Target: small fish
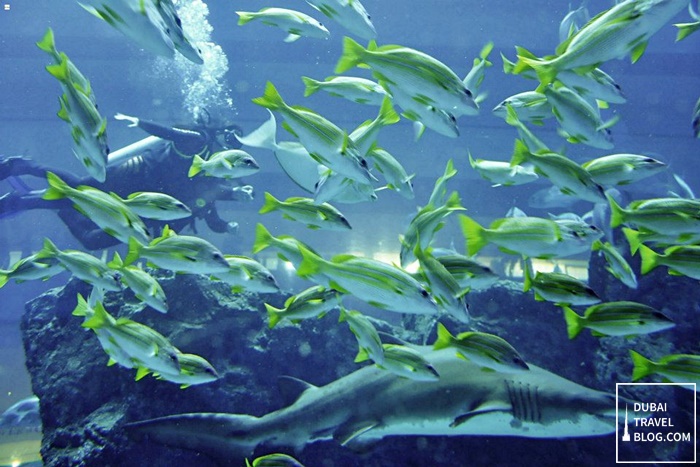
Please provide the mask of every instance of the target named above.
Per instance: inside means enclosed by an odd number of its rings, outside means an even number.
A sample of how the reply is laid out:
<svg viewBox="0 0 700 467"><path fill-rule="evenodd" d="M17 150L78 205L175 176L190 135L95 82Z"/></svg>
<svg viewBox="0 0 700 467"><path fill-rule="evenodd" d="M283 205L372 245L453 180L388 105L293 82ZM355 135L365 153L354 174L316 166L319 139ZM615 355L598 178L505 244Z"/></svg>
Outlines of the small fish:
<svg viewBox="0 0 700 467"><path fill-rule="evenodd" d="M159 10L161 1L155 2L151 0L114 0L107 2L103 0L81 0L79 3L84 9L130 38L140 46L155 54L169 58L173 58L175 51L175 46L168 33L168 26Z"/></svg>
<svg viewBox="0 0 700 467"><path fill-rule="evenodd" d="M435 249L431 252L436 255L436 259L448 270L458 283L461 289L466 290L480 290L487 289L500 279L489 267L488 267L464 255L453 252L443 255L437 255Z"/></svg>
<svg viewBox="0 0 700 467"><path fill-rule="evenodd" d="M412 180L415 175L408 175L403 166L387 151L375 145L367 154L367 159L373 162L374 166L383 176L387 184L388 188L398 193L403 197L407 199L414 199L414 194Z"/></svg>
<svg viewBox="0 0 700 467"><path fill-rule="evenodd" d="M546 219L534 217L515 217L498 219L491 224L487 230L468 216L460 215L459 219L466 242L467 255L472 256L489 243L494 243L507 253L518 254L530 257L550 257L552 249L556 244L562 240L561 229L556 222Z"/></svg>
<svg viewBox="0 0 700 467"><path fill-rule="evenodd" d="M223 255L229 266L229 271L217 273L211 278L223 281L232 286L232 293L238 293L245 291L260 293L272 293L279 292L280 289L272 273L260 263L248 257L235 255Z"/></svg>
<svg viewBox="0 0 700 467"><path fill-rule="evenodd" d="M539 178L531 166L512 165L508 162L484 160L485 159L473 159L471 153L468 154L471 167L477 171L482 178L492 183L494 187L501 186L513 186L520 185L532 182Z"/></svg>
<svg viewBox="0 0 700 467"><path fill-rule="evenodd" d="M40 279L45 281L65 270L59 261L54 258L39 258L38 254L33 254L19 260L5 270L0 269L0 289L11 279L18 283L30 280L35 280Z"/></svg>
<svg viewBox="0 0 700 467"><path fill-rule="evenodd" d="M665 249L663 254L656 253L651 249L640 243L639 250L642 262L641 265L641 273L646 274L661 265L668 267L670 275L683 275L700 281L700 246L692 245L678 245Z"/></svg>
<svg viewBox="0 0 700 467"><path fill-rule="evenodd" d="M46 200L52 200L68 198L73 202L74 208L91 220L107 233L125 243L129 241L129 237L135 237L138 241L145 242L150 241L150 236L144 223L118 196L114 196L92 187L84 186L73 188L52 172L47 172L47 179L49 187L41 197Z"/></svg>
<svg viewBox="0 0 700 467"><path fill-rule="evenodd" d="M278 210L282 212L284 218L306 224L308 228L313 229L335 230L337 231L350 230L351 226L342 213L328 203L324 203L320 205L316 205L313 199L308 198L296 197L289 198L284 201L277 200L274 196L267 192L265 194L265 203L258 213L262 214Z"/></svg>
<svg viewBox="0 0 700 467"><path fill-rule="evenodd" d="M393 100L402 110L402 116L414 122L415 138L417 141L422 136L426 128L428 128L444 136L455 138L459 136L459 130L455 116L449 112L432 105L427 105L414 99L412 96L397 86L387 83L386 86L388 88Z"/></svg>
<svg viewBox="0 0 700 467"><path fill-rule="evenodd" d="M595 182L604 187L609 187L619 185L626 185L638 181L656 174L666 169L667 165L651 157L633 154L614 154L601 157L583 163L581 166L588 171Z"/></svg>
<svg viewBox="0 0 700 467"><path fill-rule="evenodd" d="M465 297L467 290L462 289L457 281L443 265L429 253L422 250L417 245L414 252L419 262L421 274L428 285L431 293L442 310L460 322L466 324L470 323L470 315Z"/></svg>
<svg viewBox="0 0 700 467"><path fill-rule="evenodd" d="M382 102L377 116L372 120L368 120L359 125L349 136L357 148L361 156L365 157L372 147L376 145L379 132L384 127L398 123L400 119L399 115L394 110L392 104L392 100L389 96L385 96Z"/></svg>
<svg viewBox="0 0 700 467"><path fill-rule="evenodd" d="M136 215L149 219L165 221L180 219L191 216L191 211L185 204L173 197L164 193L148 192L136 192L130 194L127 198L122 200L126 206L130 208Z"/></svg>
<svg viewBox="0 0 700 467"><path fill-rule="evenodd" d="M131 289L137 298L161 313L167 313L168 309L167 298L162 288L156 279L139 267L131 265L125 266L119 254L116 251L112 261L107 265L120 273L122 283Z"/></svg>
<svg viewBox="0 0 700 467"><path fill-rule="evenodd" d="M518 53L519 62L516 66L516 72L533 68L544 85L552 83L560 71L594 68L607 61L625 56L629 54L633 63L643 55L649 39L670 20L686 6L688 0L628 0L620 3L594 17L577 32L559 45L555 56L539 59L525 49L519 48Z"/></svg>
<svg viewBox="0 0 700 467"><path fill-rule="evenodd" d="M84 281L96 287L109 291L121 291L118 278L117 271L112 270L105 262L85 252L74 250L59 250L48 238L44 238L44 248L38 252L36 256L37 261L45 258L54 259L58 261L64 268L72 273L75 277Z"/></svg>
<svg viewBox="0 0 700 467"><path fill-rule="evenodd" d="M296 106L290 106L286 104L275 87L271 82L267 82L264 95L258 98L253 99L253 102L271 110L279 112L284 116L286 126L300 141L312 157L318 162L351 179L365 183L370 183L374 180L368 170L366 161L362 158L358 149L347 133L322 116L308 109Z"/></svg>
<svg viewBox="0 0 700 467"><path fill-rule="evenodd" d="M453 336L442 323L437 323L437 338L433 346L433 350L448 348L456 350L458 357L468 360L487 368L499 371L518 371L529 370L528 366L518 352L508 342L496 335L480 332L466 332Z"/></svg>
<svg viewBox="0 0 700 467"><path fill-rule="evenodd" d="M585 328L590 329L595 336L633 336L657 332L674 327L675 323L663 313L649 306L639 303L627 301L617 301L594 305L586 309L584 316L579 316L570 307L563 307L569 339L574 339Z"/></svg>
<svg viewBox="0 0 700 467"><path fill-rule="evenodd" d="M258 128L245 136L235 136L243 145L271 150L279 164L291 180L301 188L310 193L314 193L319 174L328 169L323 165L319 164L309 153L303 145L296 141L285 141L278 143L276 139L277 123L273 113L268 109L270 118Z"/></svg>
<svg viewBox="0 0 700 467"><path fill-rule="evenodd" d="M109 150L106 131L107 119L100 114L97 108L96 99L89 82L70 60L65 53L58 53L53 42L53 32L49 29L43 39L36 44L54 58L54 64L47 66L46 70L60 82L63 93L59 98L60 108L57 116L71 125L71 135L73 139L73 152L89 174L99 182L104 182L106 177L106 169Z"/></svg>
<svg viewBox="0 0 700 467"><path fill-rule="evenodd" d="M479 107L474 101L471 93L453 71L443 63L428 54L411 48L392 45L379 47L372 41L367 49L348 37L344 38L343 53L336 67L336 73L341 73L356 66L367 65L382 80L393 84L426 106L433 106L456 115L475 115Z"/></svg>
<svg viewBox="0 0 700 467"><path fill-rule="evenodd" d="M665 356L655 362L644 357L640 354L630 349L630 354L634 365L632 379L632 381L637 381L653 374L658 374L668 381L678 383L693 383L700 384L700 356L687 354L674 354ZM686 384L682 386L686 389L694 390L693 386Z"/></svg>
<svg viewBox="0 0 700 467"><path fill-rule="evenodd" d="M612 77L599 68L596 68L586 73L580 74L570 70L561 71L557 76L557 80L565 86L575 92L593 107L607 108L608 103L621 104L625 103L626 99L619 85L614 81Z"/></svg>
<svg viewBox="0 0 700 467"><path fill-rule="evenodd" d="M182 21L178 14L175 6L172 0L157 0L157 7L166 28L165 31L172 42L175 49L187 59L196 64L203 64L204 62L202 50L197 46L194 43L184 30Z"/></svg>
<svg viewBox="0 0 700 467"><path fill-rule="evenodd" d="M600 302L601 300L594 290L581 281L569 275L555 272L545 273L541 272L533 273L531 260L527 259L525 262L524 273L524 280L523 293L534 288L535 295L535 299L539 301L548 301L558 305L573 306L592 305Z"/></svg>
<svg viewBox="0 0 700 467"><path fill-rule="evenodd" d="M384 358L383 363L375 362L376 366L401 377L417 381L438 381L440 376L438 372L428 360L424 358L418 350L404 345L390 344L383 344ZM358 362L365 361L369 356L363 353L354 361Z"/></svg>
<svg viewBox="0 0 700 467"><path fill-rule="evenodd" d="M106 366L112 366L116 364L128 369L139 368L139 363L135 362L127 352L119 346L115 340L111 336L105 327L99 328L92 328L101 346L109 358ZM94 316L97 303L94 292L96 290L94 287L87 301L82 295L77 294L77 304L75 308L72 312L73 316L85 317L85 322Z"/></svg>
<svg viewBox="0 0 700 467"><path fill-rule="evenodd" d="M384 354L384 349L380 337L371 321L364 315L358 311L345 310L341 307L339 322L347 322L350 330L354 335L358 343L359 351L355 361L359 362L369 358L376 363L383 364L385 359Z"/></svg>
<svg viewBox="0 0 700 467"><path fill-rule="evenodd" d="M197 155L194 156L193 161L188 173L188 177L192 177L202 172L208 176L227 179L239 178L251 175L257 173L260 169L259 165L251 155L244 151L235 149L213 153L206 161Z"/></svg>
<svg viewBox="0 0 700 467"><path fill-rule="evenodd" d="M574 143L581 143L601 149L610 149L614 146L609 128L617 122L618 118L613 118L607 122L603 122L597 110L592 107L589 103L575 92L563 86L556 88L548 85L543 91L551 106L553 114L568 137L568 141Z"/></svg>
<svg viewBox="0 0 700 467"><path fill-rule="evenodd" d="M220 377L214 367L205 359L199 355L177 352L177 358L179 363L180 369L179 373L156 372L152 373L155 378L181 385L181 390L191 386L209 383L218 380ZM146 375L147 371L141 370L137 376L137 380Z"/></svg>
<svg viewBox="0 0 700 467"><path fill-rule="evenodd" d="M405 232L400 238L401 247L400 256L400 263L402 267L407 267L415 258L414 251L417 246L422 250L429 249L436 232L440 230L444 225L444 220L450 215L458 211L462 211L466 210L461 204L459 194L455 191L451 195L444 205L436 206L429 204L421 209L411 220Z"/></svg>
<svg viewBox="0 0 700 467"><path fill-rule="evenodd" d="M322 285L330 287L342 293L351 295L373 306L383 309L401 313L433 315L437 310L436 303L423 286L405 271L393 265L369 258L350 255L339 255L328 261L300 246L303 257L303 261L297 269L297 274L303 278L308 278Z"/></svg>
<svg viewBox="0 0 700 467"><path fill-rule="evenodd" d="M321 90L326 92L333 96L344 98L353 102L369 105L381 105L383 100L387 95L386 90L379 84L374 81L364 78L345 76L329 76L323 81L319 81L305 76L301 76L305 86L305 91L304 96L307 97Z"/></svg>
<svg viewBox="0 0 700 467"><path fill-rule="evenodd" d="M318 206L332 201L342 203L351 204L377 200L374 187L371 184L361 183L355 181L333 171L328 168L320 177L316 185L316 189L314 193L313 203Z"/></svg>
<svg viewBox="0 0 700 467"><path fill-rule="evenodd" d="M230 267L223 255L217 248L207 241L198 237L191 236L177 235L166 226L161 237L155 239L147 245L140 244L133 236L129 241L129 250L124 262L126 266L134 262L139 258L143 257L156 267L184 273L199 274L208 274L224 272L228 271Z"/></svg>
<svg viewBox="0 0 700 467"><path fill-rule="evenodd" d="M538 125L543 125L545 119L553 117L551 106L543 93L536 91L528 91L509 96L493 109L493 113L501 118L506 119L508 106L512 107L519 121L524 122L529 122Z"/></svg>
<svg viewBox="0 0 700 467"><path fill-rule="evenodd" d="M605 196L602 187L594 182L590 174L578 164L566 157L553 152L546 151L531 152L522 140L516 140L514 152L510 162L513 167L528 161L535 166L537 173L548 178L562 193L595 203L604 202Z"/></svg>
<svg viewBox="0 0 700 467"><path fill-rule="evenodd" d="M491 67L493 63L488 60L488 57L493 49L494 45L493 41L489 41L482 49L480 52L479 57L475 58L471 69L463 80L465 87L473 94L475 102L479 103L486 98L486 93L479 95L478 92L483 82L487 68Z"/></svg>
<svg viewBox="0 0 700 467"><path fill-rule="evenodd" d="M629 288L636 289L638 285L636 275L629 264L619 252L611 243L607 242L604 243L597 239L592 245L592 251L598 251L603 254L606 260L606 265L605 269L612 275L619 280Z"/></svg>
<svg viewBox="0 0 700 467"><path fill-rule="evenodd" d="M287 235L283 235L275 237L267 230L263 224L258 223L256 227L254 244L252 249L252 253L257 253L269 247L275 248L279 251L278 255L282 260L293 264L296 269L298 269L303 259L301 252L302 247L310 251L318 256L318 253L309 246L294 237Z"/></svg>
<svg viewBox="0 0 700 467"><path fill-rule="evenodd" d="M179 351L162 335L150 327L126 318L116 319L107 312L101 302L97 302L93 309L94 313L85 320L82 325L85 328L96 330L104 329L109 336L111 342L125 352L136 366L143 367L151 371L161 373L180 374L180 366L178 358Z"/></svg>
<svg viewBox="0 0 700 467"><path fill-rule="evenodd" d="M288 33L288 36L283 40L286 42L293 42L297 40L301 37L307 37L323 39L327 39L330 35L329 31L318 21L312 17L303 13L291 9L269 7L271 8L264 8L257 12L250 12L236 11L239 17L238 25L243 25L253 21L259 21L264 24L277 27Z"/></svg>
<svg viewBox="0 0 700 467"><path fill-rule="evenodd" d="M341 305L341 294L334 290L317 285L309 288L287 299L284 304L284 308L280 309L266 303L265 306L268 314L269 328L273 328L281 321L286 319L296 324L302 320L317 317L321 317L331 310Z"/></svg>
<svg viewBox="0 0 700 467"><path fill-rule="evenodd" d="M375 38L377 34L374 26L371 21L370 17L360 0L353 0L349 1L343 0L307 0L307 3L318 10L326 16L333 20L352 33L366 40L370 40Z"/></svg>
<svg viewBox="0 0 700 467"><path fill-rule="evenodd" d="M662 198L647 200L639 200L631 203L626 209L619 206L612 196L607 196L611 209L611 219L610 224L613 228L623 224L631 223L641 228L666 235L691 235L700 231L700 201L677 198Z"/></svg>

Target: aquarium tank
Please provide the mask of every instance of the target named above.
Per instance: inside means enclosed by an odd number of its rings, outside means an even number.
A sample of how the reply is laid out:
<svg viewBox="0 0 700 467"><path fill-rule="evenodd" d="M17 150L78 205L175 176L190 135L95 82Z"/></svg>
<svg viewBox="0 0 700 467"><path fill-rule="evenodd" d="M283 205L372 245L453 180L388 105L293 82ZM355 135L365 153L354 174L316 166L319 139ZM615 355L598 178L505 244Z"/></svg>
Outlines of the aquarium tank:
<svg viewBox="0 0 700 467"><path fill-rule="evenodd" d="M272 466L604 466L619 462L696 463L697 387L700 371L700 130L700 4L695 0L472 1L322 0L279 2L204 0L1 0L0 13L0 466Z"/></svg>

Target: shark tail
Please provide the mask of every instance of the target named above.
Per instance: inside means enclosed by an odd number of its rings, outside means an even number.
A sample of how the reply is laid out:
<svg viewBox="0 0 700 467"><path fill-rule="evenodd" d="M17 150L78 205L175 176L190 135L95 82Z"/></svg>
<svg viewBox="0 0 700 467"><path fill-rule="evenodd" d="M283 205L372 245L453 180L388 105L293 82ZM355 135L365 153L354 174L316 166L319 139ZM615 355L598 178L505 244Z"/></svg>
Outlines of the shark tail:
<svg viewBox="0 0 700 467"><path fill-rule="evenodd" d="M225 465L229 465L235 460L240 461L239 465L243 463L243 459L251 455L254 449L262 440L257 440L250 434L258 426L259 418L247 415L207 413L191 413L163 417L131 423L124 426L129 435L137 438L146 437L161 444L203 452Z"/></svg>
<svg viewBox="0 0 700 467"><path fill-rule="evenodd" d="M473 256L475 254L488 244L488 240L484 236L485 229L475 221L469 217L464 215L460 215L459 220L466 243L467 251L469 256Z"/></svg>
<svg viewBox="0 0 700 467"><path fill-rule="evenodd" d="M567 331L569 339L574 339L583 330L584 326L584 318L578 315L569 307L563 306L564 316L567 326Z"/></svg>
<svg viewBox="0 0 700 467"><path fill-rule="evenodd" d="M342 73L357 66L362 62L362 58L365 52L364 47L352 39L346 36L343 43L343 50L342 55L335 69L335 73Z"/></svg>
<svg viewBox="0 0 700 467"><path fill-rule="evenodd" d="M654 362L644 357L640 354L630 349L630 355L632 359L633 363L633 370L632 381L635 382L641 379L654 373Z"/></svg>
<svg viewBox="0 0 700 467"><path fill-rule="evenodd" d="M641 272L643 275L648 273L652 270L659 266L659 260L661 256L648 247L640 243L638 246L641 258Z"/></svg>

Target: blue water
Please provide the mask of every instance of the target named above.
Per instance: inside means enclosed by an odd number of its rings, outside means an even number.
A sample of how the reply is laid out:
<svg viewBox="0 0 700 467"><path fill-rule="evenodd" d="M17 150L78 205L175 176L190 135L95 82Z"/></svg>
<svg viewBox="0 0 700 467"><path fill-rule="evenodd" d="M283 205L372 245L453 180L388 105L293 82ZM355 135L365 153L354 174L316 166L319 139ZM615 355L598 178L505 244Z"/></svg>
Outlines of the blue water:
<svg viewBox="0 0 700 467"><path fill-rule="evenodd" d="M48 56L34 45L49 25L54 30L58 49L64 51L90 80L102 114L109 117L118 112L164 123L190 123L198 105L239 124L246 135L269 117L266 110L250 102L262 94L266 81L273 81L287 102L312 108L348 131L376 115L377 108L359 105L320 93L304 99L301 75L321 80L333 74L346 31L301 1L288 6L320 18L332 33L329 41L303 38L293 43L283 43L285 33L255 22L239 28L235 10L258 11L267 2L209 0L207 24L200 23L189 33L219 45L221 51L207 64L209 75L200 77L198 68L181 59L175 62L155 57L86 12L76 2L48 0L2 0L0 14L0 155L25 155L52 167L86 175L72 154L68 126L56 116L60 87L44 69ZM459 172L450 187L458 190L469 215L486 224L516 206L535 216L546 216L548 211L528 207L528 198L538 189L550 186L546 180L522 187L493 188L469 167L467 151L480 158L507 161L517 133L489 110L506 97L535 87L532 81L502 73L499 52L514 60L516 44L540 56L552 53L557 44L559 23L568 10L568 2L537 0L527 2L442 0L433 2L395 0L363 1L378 32L378 44L399 44L430 53L464 77L484 44L491 39L495 45L483 87L488 93L479 116L459 118L460 137L451 140L428 130L419 141L414 141L412 123L406 120L382 130L378 142L400 160L409 174L414 173L415 200L407 200L392 192L383 190L375 203L339 206L354 227L351 233L311 231L274 213L261 217L258 213L265 190L280 198L304 195L286 176L268 151L251 149L262 170L244 181L255 186L257 197L252 203L220 203L221 217L240 223L239 235L214 234L200 223L199 234L229 254L250 254L256 222L263 222L275 234L290 234L310 244L326 257L341 253L359 254L393 262L398 258L399 239L416 207L425 204L448 159L453 159ZM668 171L623 190L628 200L664 196L669 189L678 190L671 175L680 175L696 192L700 192L700 142L693 138L690 122L693 106L700 95L700 35L675 43L675 28L668 24L653 37L642 59L632 66L628 59L608 62L602 67L622 88L629 102L611 106L603 118L620 115L620 122L612 129L616 148L610 152L566 143L557 134L554 120L535 132L549 145L579 162L614 152L647 154L669 164ZM0 412L31 393L23 361L18 325L24 303L47 289L65 284L66 274L44 283L9 284L0 290ZM45 211L34 211L0 219L0 267L40 249L44 238L49 237L61 248L81 248L56 215ZM148 135L110 118L108 125L109 145L114 150ZM462 248L463 238L455 222L449 222L439 234L440 246ZM284 289L298 291L302 282L281 266L273 271ZM610 7L612 2L599 0L585 2L591 15ZM589 203L578 203L573 210L581 214L590 208ZM43 187L42 179L28 180L35 189ZM180 2L193 11L202 2ZM685 10L673 22L690 21ZM12 187L0 181L0 195ZM293 139L279 130L279 140ZM354 70L351 74L368 76L366 71Z"/></svg>

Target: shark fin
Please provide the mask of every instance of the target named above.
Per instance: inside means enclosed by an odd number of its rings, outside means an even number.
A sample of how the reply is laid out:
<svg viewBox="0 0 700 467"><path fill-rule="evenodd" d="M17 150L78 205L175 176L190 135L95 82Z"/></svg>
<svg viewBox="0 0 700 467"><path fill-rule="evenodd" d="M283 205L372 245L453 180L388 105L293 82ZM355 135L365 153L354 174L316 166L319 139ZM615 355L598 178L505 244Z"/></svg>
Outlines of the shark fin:
<svg viewBox="0 0 700 467"><path fill-rule="evenodd" d="M285 404L286 405L292 405L301 395L301 394L307 390L315 390L317 387L303 380L289 376L280 376L278 379L278 388Z"/></svg>
<svg viewBox="0 0 700 467"><path fill-rule="evenodd" d="M345 424L340 426L333 435L334 439L340 444L349 448L362 446L366 444L358 440L357 438L379 425L379 422L372 420L363 420L358 422L350 421Z"/></svg>
<svg viewBox="0 0 700 467"><path fill-rule="evenodd" d="M511 412L513 408L509 405L492 405L484 404L472 410L456 417L449 427L456 427L468 421L473 418L483 414L494 412Z"/></svg>

